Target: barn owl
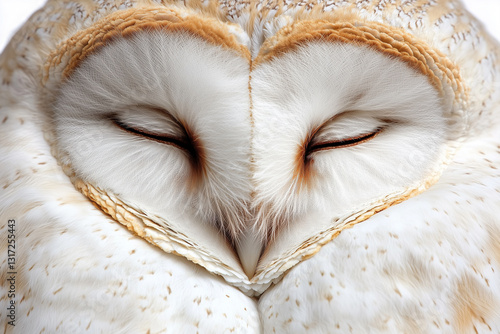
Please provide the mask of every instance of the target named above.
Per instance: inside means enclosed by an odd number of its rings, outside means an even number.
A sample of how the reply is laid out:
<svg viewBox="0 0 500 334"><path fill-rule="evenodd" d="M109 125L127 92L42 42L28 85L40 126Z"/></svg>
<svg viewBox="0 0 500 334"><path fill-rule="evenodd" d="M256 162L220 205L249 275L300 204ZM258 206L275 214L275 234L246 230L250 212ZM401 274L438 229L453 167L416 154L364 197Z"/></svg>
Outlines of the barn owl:
<svg viewBox="0 0 500 334"><path fill-rule="evenodd" d="M1 323L5 333L474 333L500 332L500 46L464 8L459 1L399 0L259 1L49 0L16 34L0 57L0 129Z"/></svg>

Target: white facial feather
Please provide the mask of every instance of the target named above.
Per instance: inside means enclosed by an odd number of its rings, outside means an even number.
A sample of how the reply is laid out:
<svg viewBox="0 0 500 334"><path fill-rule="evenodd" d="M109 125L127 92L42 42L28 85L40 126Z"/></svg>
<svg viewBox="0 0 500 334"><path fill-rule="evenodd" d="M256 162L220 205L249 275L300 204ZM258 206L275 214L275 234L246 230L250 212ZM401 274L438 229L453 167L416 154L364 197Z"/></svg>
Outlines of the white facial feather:
<svg viewBox="0 0 500 334"><path fill-rule="evenodd" d="M266 209L259 218L264 222L257 222L262 229L267 229L276 216L284 215L286 223L301 226L301 216L317 212L329 216L328 221L319 224L330 225L333 219L385 196L417 185L441 168L435 165L443 159L443 145L446 141L447 128L442 104L439 96L426 77L410 69L406 65L363 47L315 42L304 46L297 50L258 67L252 73L252 86L255 126L254 147L256 196L255 206ZM378 129L379 133L371 139L357 145L322 150L311 153L308 157L302 157L300 151L308 137L313 133L312 143L344 140L368 134ZM308 168L302 176L297 168ZM309 167L296 166L305 162Z"/></svg>
<svg viewBox="0 0 500 334"><path fill-rule="evenodd" d="M243 229L246 206L250 195L248 142L250 134L248 83L248 63L232 52L211 45L183 34L143 33L128 39L118 41L87 60L64 86L56 99L55 108L56 129L61 149L68 155L64 162L72 165L79 177L119 196L125 201L139 203L139 208L172 221L179 221L194 216L208 224L222 224L236 238L237 232ZM115 117L132 128L146 130L152 133L180 138L186 135L180 125L185 124L199 142L201 152L195 152L201 157L194 157L175 146L157 142L125 131L114 124L111 117ZM193 166L192 158L200 159L201 166ZM93 146L80 148L89 143Z"/></svg>

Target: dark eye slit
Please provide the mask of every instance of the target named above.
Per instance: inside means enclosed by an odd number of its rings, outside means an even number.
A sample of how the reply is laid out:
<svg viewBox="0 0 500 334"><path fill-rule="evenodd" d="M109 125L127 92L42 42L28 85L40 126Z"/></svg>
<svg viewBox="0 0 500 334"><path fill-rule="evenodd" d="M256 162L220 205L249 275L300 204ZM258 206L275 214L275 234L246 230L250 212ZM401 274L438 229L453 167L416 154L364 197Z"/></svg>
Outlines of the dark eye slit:
<svg viewBox="0 0 500 334"><path fill-rule="evenodd" d="M139 130L128 125L119 120L115 117L111 117L112 122L122 129L133 134L147 138L156 141L160 143L171 145L183 150L187 151L189 153L193 153L194 149L189 140L180 139L180 138L172 136L162 135L152 133L145 130Z"/></svg>
<svg viewBox="0 0 500 334"><path fill-rule="evenodd" d="M374 132L356 137L349 138L344 140L340 140L327 142L323 142L316 144L309 144L307 151L309 154L315 152L328 149L341 148L357 145L363 142L370 140L380 133L382 129L378 127Z"/></svg>

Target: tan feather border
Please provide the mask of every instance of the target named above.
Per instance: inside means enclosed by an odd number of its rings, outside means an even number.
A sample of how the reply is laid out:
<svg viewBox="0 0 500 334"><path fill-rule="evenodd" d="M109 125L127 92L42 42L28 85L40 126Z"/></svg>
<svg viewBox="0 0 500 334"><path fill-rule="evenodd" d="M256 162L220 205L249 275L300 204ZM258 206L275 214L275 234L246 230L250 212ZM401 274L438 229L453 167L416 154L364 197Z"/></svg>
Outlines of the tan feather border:
<svg viewBox="0 0 500 334"><path fill-rule="evenodd" d="M227 49L233 50L250 60L250 53L246 47L238 43L235 36L230 33L228 25L221 23L215 19L203 17L195 14L187 15L175 9L158 7L134 8L113 13L100 20L88 28L77 33L59 45L57 49L49 55L44 71L43 82L48 81L50 70L64 62L66 65L62 73L63 78L67 78L81 63L84 59L115 39L122 37L128 37L138 32L148 30L163 30L173 32L185 32L197 36L214 45L221 46Z"/></svg>
<svg viewBox="0 0 500 334"><path fill-rule="evenodd" d="M334 22L324 19L318 20L302 20L283 28L274 36L265 41L260 50L259 54L253 62L254 67L271 60L308 43L316 41L323 41L347 43L359 45L365 45L390 57L397 58L401 60L417 71L427 76L434 87L444 94L442 79L454 90L456 100L463 100L467 99L466 89L460 74L459 68L448 59L445 55L429 46L401 29L375 22L349 22L341 21Z"/></svg>

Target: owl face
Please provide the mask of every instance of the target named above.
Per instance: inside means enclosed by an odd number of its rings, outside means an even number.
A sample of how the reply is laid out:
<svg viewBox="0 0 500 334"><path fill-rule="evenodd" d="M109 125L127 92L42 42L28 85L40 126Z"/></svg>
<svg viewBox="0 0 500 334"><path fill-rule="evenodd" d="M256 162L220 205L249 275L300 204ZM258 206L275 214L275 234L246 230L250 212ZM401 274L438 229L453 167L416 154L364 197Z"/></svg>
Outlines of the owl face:
<svg viewBox="0 0 500 334"><path fill-rule="evenodd" d="M156 333L160 332L267 333L316 332L440 333L499 332L500 264L498 213L500 209L500 85L500 48L456 0L426 1L275 1L49 0L14 37L0 57L0 217L0 243L7 246L8 222L16 222L16 330L25 333L53 332ZM0 272L7 276L9 261L2 261ZM0 317L10 301L3 297Z"/></svg>
<svg viewBox="0 0 500 334"><path fill-rule="evenodd" d="M450 86L461 82L446 57L400 30L377 24L383 36L373 36L373 23L337 24L334 17L326 15L313 21L291 16L259 36L260 43L254 43L256 37L243 29L245 24L223 23L173 8L156 7L117 12L68 39L49 58L46 68L47 105L53 112L53 147L56 155L75 185L103 210L137 234L168 252L178 253L231 281L260 291L294 264L314 253L343 229L365 220L375 213L419 193L435 182L453 151L452 143L463 122L454 122L460 89L450 95Z"/></svg>

